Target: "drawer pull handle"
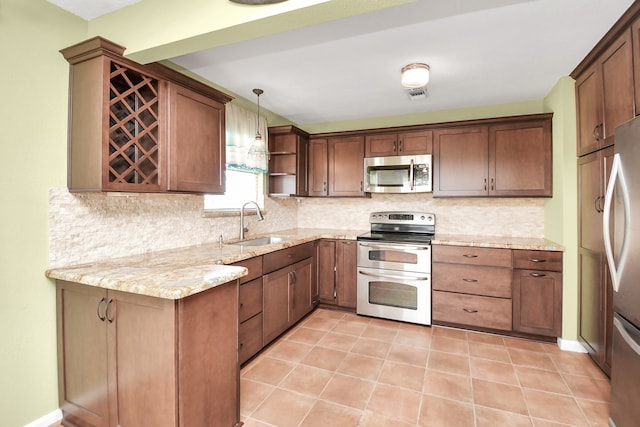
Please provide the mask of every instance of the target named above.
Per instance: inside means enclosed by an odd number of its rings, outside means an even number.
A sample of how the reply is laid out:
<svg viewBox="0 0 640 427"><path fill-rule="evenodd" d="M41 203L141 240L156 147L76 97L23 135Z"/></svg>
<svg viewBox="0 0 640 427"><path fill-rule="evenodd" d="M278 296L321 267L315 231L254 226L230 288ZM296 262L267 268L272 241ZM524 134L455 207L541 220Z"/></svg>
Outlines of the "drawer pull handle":
<svg viewBox="0 0 640 427"><path fill-rule="evenodd" d="M546 262L546 259L539 259L534 258L530 259L531 262L536 263L542 263Z"/></svg>
<svg viewBox="0 0 640 427"><path fill-rule="evenodd" d="M476 313L479 311L475 309L463 308L463 312L464 311L468 313Z"/></svg>
<svg viewBox="0 0 640 427"><path fill-rule="evenodd" d="M473 283L478 282L478 280L477 279L463 278L462 280L466 282Z"/></svg>
<svg viewBox="0 0 640 427"><path fill-rule="evenodd" d="M538 278L540 277L544 277L547 275L543 273L532 273L534 272L528 274L532 277Z"/></svg>
<svg viewBox="0 0 640 427"><path fill-rule="evenodd" d="M463 254L464 257L469 258L477 258L478 256L479 255L469 254Z"/></svg>
<svg viewBox="0 0 640 427"><path fill-rule="evenodd" d="M106 312L105 310L105 315L102 315L100 311L101 306L106 302L106 298L102 297L98 304L97 309L97 314L98 318L102 321L105 321L106 319Z"/></svg>
<svg viewBox="0 0 640 427"><path fill-rule="evenodd" d="M243 303L240 303L239 307L242 308L243 308Z"/></svg>

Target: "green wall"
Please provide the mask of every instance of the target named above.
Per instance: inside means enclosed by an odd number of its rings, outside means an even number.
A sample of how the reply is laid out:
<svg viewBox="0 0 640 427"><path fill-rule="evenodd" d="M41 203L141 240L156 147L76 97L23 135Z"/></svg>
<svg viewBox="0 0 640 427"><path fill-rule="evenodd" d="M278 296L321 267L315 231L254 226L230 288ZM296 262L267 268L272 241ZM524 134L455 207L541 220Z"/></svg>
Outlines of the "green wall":
<svg viewBox="0 0 640 427"><path fill-rule="evenodd" d="M0 0L0 55L4 61L0 71L0 142L3 154L0 158L0 187L2 198L0 213L0 284L2 291L0 302L0 328L3 344L0 348L0 424L10 426L22 426L57 409L57 370L55 324L55 295L53 282L45 278L44 272L48 266L48 189L66 185L66 137L68 82L68 64L57 51L97 33L129 47L128 52L137 51L141 58L162 59L164 51L192 49L205 39L210 43L214 33L239 38L238 28L245 30L252 19L260 19L254 34L269 31L265 22L286 21L282 29L334 18L342 8L345 14L401 3L407 0L356 2L352 0L307 1L318 4L309 11L286 11L282 17L268 17L282 11L274 5L264 16L252 16L248 9L235 10L228 20L221 13L202 21L203 12L192 5L204 5L206 0L192 0L189 9L176 9L177 2L166 0L145 0L121 12L88 22L65 12L44 0ZM390 126L554 111L554 198L546 202L545 232L549 238L565 245L565 338L575 339L576 298L575 283L575 114L573 104L573 82L566 78L561 80L545 99L511 104L356 121L312 124L304 127L311 132ZM142 23L145 18L151 22L135 25L121 15L127 11ZM164 31L151 31L160 22ZM188 33L194 28L203 34Z"/></svg>
<svg viewBox="0 0 640 427"><path fill-rule="evenodd" d="M545 237L563 245L565 249L563 260L563 339L570 340L577 340L578 332L578 305L577 208L576 121L575 92L574 79L563 76L544 99L544 110L554 112L553 125L553 172L554 180L553 185L554 197L545 201Z"/></svg>
<svg viewBox="0 0 640 427"><path fill-rule="evenodd" d="M57 371L55 321L55 295L53 283L43 275L48 263L48 191L50 187L66 185L66 136L68 77L68 65L58 50L75 42L86 34L87 23L42 0L0 0L0 56L3 60L0 69L0 143L2 151L0 158L0 192L2 199L0 212L0 284L2 295L0 299L0 335L3 341L0 350L0 424L7 426L21 426L57 409Z"/></svg>

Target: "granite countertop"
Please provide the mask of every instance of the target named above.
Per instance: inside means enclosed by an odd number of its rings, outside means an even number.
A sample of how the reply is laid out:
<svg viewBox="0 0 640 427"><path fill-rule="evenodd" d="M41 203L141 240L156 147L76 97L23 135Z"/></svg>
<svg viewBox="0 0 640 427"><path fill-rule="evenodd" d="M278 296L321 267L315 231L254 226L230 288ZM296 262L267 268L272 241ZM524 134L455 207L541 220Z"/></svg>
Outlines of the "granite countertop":
<svg viewBox="0 0 640 427"><path fill-rule="evenodd" d="M216 243L166 250L67 267L53 268L46 271L46 277L98 287L175 300L183 298L239 278L247 274L247 268L228 265L243 260L293 246L323 238L355 240L359 234L365 233L369 230L295 229L269 233L289 239L283 242L259 246L246 246L234 245L232 241L221 245ZM548 240L539 238L525 238L449 235L437 235L432 240L432 244L539 250L562 251L562 247ZM262 236L247 236L248 239Z"/></svg>

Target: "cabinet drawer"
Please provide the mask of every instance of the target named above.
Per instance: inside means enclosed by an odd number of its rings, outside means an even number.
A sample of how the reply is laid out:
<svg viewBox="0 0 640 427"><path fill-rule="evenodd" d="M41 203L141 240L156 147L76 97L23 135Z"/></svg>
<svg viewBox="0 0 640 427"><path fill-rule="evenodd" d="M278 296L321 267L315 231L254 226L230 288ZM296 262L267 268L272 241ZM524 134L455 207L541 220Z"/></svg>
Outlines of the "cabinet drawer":
<svg viewBox="0 0 640 427"><path fill-rule="evenodd" d="M258 256L237 262L231 265L244 267L248 269L248 274L245 276L240 278L240 284L248 282L258 277L262 276L263 272L263 260L262 256Z"/></svg>
<svg viewBox="0 0 640 427"><path fill-rule="evenodd" d="M507 298L511 298L512 280L512 270L508 268L496 267L475 266L441 263L434 263L432 273L432 289L437 290L487 296Z"/></svg>
<svg viewBox="0 0 640 427"><path fill-rule="evenodd" d="M240 285L239 294L239 322L241 323L259 313L262 311L263 297L262 277L259 278L245 284Z"/></svg>
<svg viewBox="0 0 640 427"><path fill-rule="evenodd" d="M559 272L562 271L562 252L556 251L517 250L513 250L513 260L514 268L519 269L540 270L555 271Z"/></svg>
<svg viewBox="0 0 640 427"><path fill-rule="evenodd" d="M433 320L472 326L503 330L512 330L512 299L496 298L461 294L438 291L433 291L432 300Z"/></svg>
<svg viewBox="0 0 640 427"><path fill-rule="evenodd" d="M307 243L295 246L270 253L264 255L263 260L263 275L277 270L302 260L314 256L314 243L312 242Z"/></svg>
<svg viewBox="0 0 640 427"><path fill-rule="evenodd" d="M263 321L263 317L261 313L240 324L239 329L238 340L239 362L243 363L259 351L262 349Z"/></svg>
<svg viewBox="0 0 640 427"><path fill-rule="evenodd" d="M510 249L486 248L459 246L435 245L432 248L432 258L433 262L440 262L479 265L502 267L512 268L512 257Z"/></svg>

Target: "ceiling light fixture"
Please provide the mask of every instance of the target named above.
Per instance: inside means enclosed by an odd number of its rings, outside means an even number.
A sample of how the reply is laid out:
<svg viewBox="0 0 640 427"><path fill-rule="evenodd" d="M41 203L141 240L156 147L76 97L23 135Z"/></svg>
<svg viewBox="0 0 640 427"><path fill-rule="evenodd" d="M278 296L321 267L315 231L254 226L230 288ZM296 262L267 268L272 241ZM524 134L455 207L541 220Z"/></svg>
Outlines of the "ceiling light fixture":
<svg viewBox="0 0 640 427"><path fill-rule="evenodd" d="M401 71L402 75L401 82L402 86L409 88L418 88L426 86L429 81L429 77L430 69L429 65L422 63L413 63L402 67Z"/></svg>
<svg viewBox="0 0 640 427"><path fill-rule="evenodd" d="M282 2L287 0L230 0L231 2L248 5L261 5L272 4Z"/></svg>
<svg viewBox="0 0 640 427"><path fill-rule="evenodd" d="M259 89L255 88L257 89L253 89L253 93L257 95L257 107L256 130L256 134L248 153L251 156L266 156L266 147L259 130L260 114L260 103L259 99L260 95L264 93L263 89Z"/></svg>

